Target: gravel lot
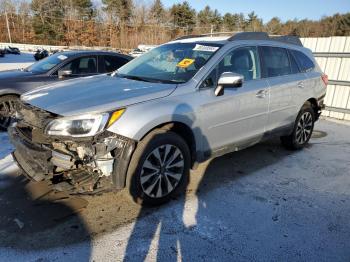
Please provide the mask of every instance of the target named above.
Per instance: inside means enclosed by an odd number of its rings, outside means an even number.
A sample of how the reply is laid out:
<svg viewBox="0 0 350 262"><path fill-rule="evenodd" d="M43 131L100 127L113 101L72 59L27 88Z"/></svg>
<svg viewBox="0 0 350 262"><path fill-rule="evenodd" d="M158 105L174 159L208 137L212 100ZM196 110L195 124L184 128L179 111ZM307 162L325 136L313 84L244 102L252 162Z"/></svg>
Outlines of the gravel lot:
<svg viewBox="0 0 350 262"><path fill-rule="evenodd" d="M280 146L278 139L265 142L248 149L208 161L191 173L191 180L186 196L159 208L141 208L131 202L123 191L91 197L62 199L54 195L48 195L38 199L34 195L29 182L22 176L9 154L12 148L5 133L0 134L0 261L155 261L173 261L177 260L192 261L350 261L350 167L350 124L321 119L316 125L316 130L309 146L301 151L288 151ZM9 63L16 64L22 56L11 58ZM0 57L0 68L4 65Z"/></svg>

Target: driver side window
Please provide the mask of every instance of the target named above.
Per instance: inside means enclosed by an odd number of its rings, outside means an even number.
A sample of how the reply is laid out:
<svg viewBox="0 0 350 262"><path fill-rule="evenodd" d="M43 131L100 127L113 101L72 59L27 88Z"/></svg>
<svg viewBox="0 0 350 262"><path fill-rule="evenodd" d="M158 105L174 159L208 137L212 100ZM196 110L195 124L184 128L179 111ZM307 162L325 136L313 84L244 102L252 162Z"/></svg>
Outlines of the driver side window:
<svg viewBox="0 0 350 262"><path fill-rule="evenodd" d="M260 78L260 66L257 49L256 47L242 47L232 51L225 56L218 66L219 76L225 72L231 72L240 74L244 76L244 81L252 80Z"/></svg>
<svg viewBox="0 0 350 262"><path fill-rule="evenodd" d="M86 57L82 57L75 59L64 66L59 70L71 70L73 75L77 75L92 74L97 73L97 60L95 56L90 56Z"/></svg>

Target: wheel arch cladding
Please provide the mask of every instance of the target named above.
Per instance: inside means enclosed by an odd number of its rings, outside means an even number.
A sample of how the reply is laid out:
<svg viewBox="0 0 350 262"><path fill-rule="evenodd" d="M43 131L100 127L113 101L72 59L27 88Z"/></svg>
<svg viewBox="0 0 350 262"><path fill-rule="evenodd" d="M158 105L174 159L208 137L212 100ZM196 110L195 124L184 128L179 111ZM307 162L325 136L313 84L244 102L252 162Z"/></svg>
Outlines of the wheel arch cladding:
<svg viewBox="0 0 350 262"><path fill-rule="evenodd" d="M309 102L310 103L312 108L313 108L315 118L318 118L319 105L318 104L317 99L313 98L309 98L306 102Z"/></svg>
<svg viewBox="0 0 350 262"><path fill-rule="evenodd" d="M142 139L148 135L150 133L156 129L160 129L168 131L171 131L177 134L183 138L188 146L190 150L191 156L191 165L192 167L197 158L197 149L195 137L191 128L186 124L182 122L176 121L172 121L170 122L162 123L156 126L147 132L142 138Z"/></svg>

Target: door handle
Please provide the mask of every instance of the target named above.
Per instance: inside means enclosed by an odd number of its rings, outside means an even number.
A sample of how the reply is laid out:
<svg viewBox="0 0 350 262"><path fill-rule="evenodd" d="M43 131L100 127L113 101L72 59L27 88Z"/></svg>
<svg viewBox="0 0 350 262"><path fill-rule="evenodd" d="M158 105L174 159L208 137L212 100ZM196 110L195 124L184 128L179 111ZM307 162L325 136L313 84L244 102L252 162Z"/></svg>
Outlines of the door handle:
<svg viewBox="0 0 350 262"><path fill-rule="evenodd" d="M256 93L256 97L259 98L265 98L267 94L267 90L263 89L264 90L260 90Z"/></svg>
<svg viewBox="0 0 350 262"><path fill-rule="evenodd" d="M299 81L301 82L298 82L297 86L299 87L297 88L304 88L304 84L303 81Z"/></svg>

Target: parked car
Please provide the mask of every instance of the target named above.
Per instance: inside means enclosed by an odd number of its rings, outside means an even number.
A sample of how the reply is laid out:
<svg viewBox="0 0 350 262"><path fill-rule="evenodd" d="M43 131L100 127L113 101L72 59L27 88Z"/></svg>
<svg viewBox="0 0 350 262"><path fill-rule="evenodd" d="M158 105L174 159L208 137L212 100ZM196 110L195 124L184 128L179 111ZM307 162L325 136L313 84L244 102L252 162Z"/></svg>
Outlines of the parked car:
<svg viewBox="0 0 350 262"><path fill-rule="evenodd" d="M129 53L129 55L135 58L136 57L138 57L142 55L152 49L156 47L155 45L138 45L138 47L133 50Z"/></svg>
<svg viewBox="0 0 350 262"><path fill-rule="evenodd" d="M33 58L37 61L41 60L49 56L49 52L47 50L43 49L38 49L33 56L35 57Z"/></svg>
<svg viewBox="0 0 350 262"><path fill-rule="evenodd" d="M20 51L19 48L15 47L7 46L9 47L5 48L5 51L7 54L11 54L20 55Z"/></svg>
<svg viewBox="0 0 350 262"><path fill-rule="evenodd" d="M318 66L310 50L303 47L299 39L295 37L270 37L264 33L240 33L228 38L208 37L184 38L159 46L122 67L113 74L62 82L24 94L17 110L20 119L16 126L9 129L11 140L15 147L14 158L29 178L36 181L46 180L53 188L73 193L93 193L126 186L133 199L140 203L154 205L164 203L183 189L188 179L190 169L207 159L249 147L271 136L280 136L283 144L292 149L301 149L307 144L312 134L315 121L319 118L326 91L327 79Z"/></svg>
<svg viewBox="0 0 350 262"><path fill-rule="evenodd" d="M0 49L0 57L4 57L6 52L5 51L4 49Z"/></svg>
<svg viewBox="0 0 350 262"><path fill-rule="evenodd" d="M53 82L80 77L113 72L121 66L130 61L132 57L118 53L102 51L68 51L55 54L32 65L25 69L4 71L0 72L0 129L6 129L13 119L13 104L17 101L22 93L29 91L33 89Z"/></svg>

